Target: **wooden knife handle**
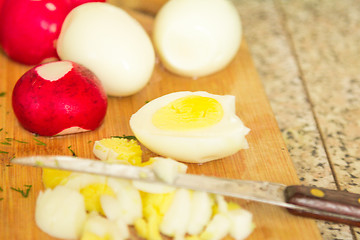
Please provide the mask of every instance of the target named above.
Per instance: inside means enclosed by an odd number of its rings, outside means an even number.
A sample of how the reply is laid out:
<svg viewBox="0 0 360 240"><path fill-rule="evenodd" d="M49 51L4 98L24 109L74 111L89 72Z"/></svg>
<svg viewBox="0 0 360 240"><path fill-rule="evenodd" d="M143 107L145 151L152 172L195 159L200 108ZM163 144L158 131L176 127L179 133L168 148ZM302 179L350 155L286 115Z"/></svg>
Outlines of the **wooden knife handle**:
<svg viewBox="0 0 360 240"><path fill-rule="evenodd" d="M295 186L288 186L285 190L285 194L286 202L305 207L309 209L309 211L290 209L287 210L292 213L292 214L335 222L344 223L349 225L360 226L360 194L352 193L345 191L332 190L314 187L294 185Z"/></svg>

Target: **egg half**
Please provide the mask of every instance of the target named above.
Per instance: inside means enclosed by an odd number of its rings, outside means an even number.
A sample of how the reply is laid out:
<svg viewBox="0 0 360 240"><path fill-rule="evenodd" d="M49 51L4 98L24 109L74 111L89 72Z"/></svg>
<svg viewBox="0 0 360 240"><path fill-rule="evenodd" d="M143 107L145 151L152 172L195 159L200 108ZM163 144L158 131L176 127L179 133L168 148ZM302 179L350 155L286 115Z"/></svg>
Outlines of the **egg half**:
<svg viewBox="0 0 360 240"><path fill-rule="evenodd" d="M217 95L202 91L195 92L183 91L168 94L151 101L138 110L130 119L130 126L137 139L147 148L157 154L180 161L194 163L202 163L232 155L242 149L248 148L248 144L245 137L250 131L236 114L235 109L235 97L231 95Z"/></svg>

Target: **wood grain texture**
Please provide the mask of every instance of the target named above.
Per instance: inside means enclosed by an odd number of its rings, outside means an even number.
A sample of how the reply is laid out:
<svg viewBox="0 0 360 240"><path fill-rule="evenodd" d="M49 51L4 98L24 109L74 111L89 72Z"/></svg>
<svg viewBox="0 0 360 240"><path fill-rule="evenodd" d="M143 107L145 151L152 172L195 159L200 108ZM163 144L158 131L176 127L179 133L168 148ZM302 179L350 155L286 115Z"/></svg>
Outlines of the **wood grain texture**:
<svg viewBox="0 0 360 240"><path fill-rule="evenodd" d="M158 61L150 82L143 90L133 96L120 98L110 97L108 111L103 125L95 131L59 137L37 137L23 129L16 120L11 107L11 92L18 78L31 67L21 65L10 60L1 52L0 57L0 93L5 91L5 96L0 97L0 130L0 142L4 142L7 137L27 142L23 143L11 141L11 145L0 145L0 150L9 153L0 153L0 187L4 190L0 192L0 229L0 239L53 239L38 229L34 220L34 214L36 198L38 194L43 188L41 181L41 169L9 165L9 160L14 157L26 156L37 154L54 154L72 155L67 146L72 146L72 150L80 157L95 158L92 152L93 142L101 138L132 133L128 124L130 116L148 101L171 92L186 90L193 91L201 90L216 94L230 94L236 96L236 112L251 131L247 138L250 146L248 150L243 150L232 156L201 165L189 164L189 172L193 173L231 178L272 181L287 184L298 184L298 179L267 99L254 67L245 41L243 41L236 57L227 68L213 75L195 80L176 76L167 72ZM249 239L321 239L319 232L313 220L293 216L281 208L253 202L236 200L245 208L253 213L256 229ZM29 195L26 199L10 187L19 187L24 189L24 185L33 185ZM151 27L152 19L147 17L137 16L151 35ZM144 160L154 154L144 149ZM41 146L35 139L47 144Z"/></svg>

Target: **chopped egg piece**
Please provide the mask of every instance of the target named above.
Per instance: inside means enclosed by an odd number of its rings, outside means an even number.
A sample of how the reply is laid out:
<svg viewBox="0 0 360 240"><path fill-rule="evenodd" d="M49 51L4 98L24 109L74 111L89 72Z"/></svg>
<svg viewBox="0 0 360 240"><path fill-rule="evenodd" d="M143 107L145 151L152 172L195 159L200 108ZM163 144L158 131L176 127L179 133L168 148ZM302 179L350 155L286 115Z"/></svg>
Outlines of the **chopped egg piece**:
<svg viewBox="0 0 360 240"><path fill-rule="evenodd" d="M143 218L136 220L134 225L137 232L140 236L146 239L151 240L162 239L160 233L160 225L163 218L168 209L172 202L174 196L174 192L162 194L154 194L142 192L144 193L141 193L142 197L143 205Z"/></svg>
<svg viewBox="0 0 360 240"><path fill-rule="evenodd" d="M127 162L133 165L138 165L141 163L142 151L140 146L136 140L131 139L112 137L114 138L106 138L99 141L95 141L94 147L93 148L93 152L100 160L114 162L118 162L122 163Z"/></svg>
<svg viewBox="0 0 360 240"><path fill-rule="evenodd" d="M93 212L90 214L85 222L81 240L110 240L108 239L117 240L121 240L129 238L129 231L127 226L124 222L118 221L112 221L97 214Z"/></svg>
<svg viewBox="0 0 360 240"><path fill-rule="evenodd" d="M58 185L64 185L67 181L72 172L70 171L59 170L55 169L45 168L43 169L42 178L45 188L53 188L57 186Z"/></svg>
<svg viewBox="0 0 360 240"><path fill-rule="evenodd" d="M142 217L142 203L140 194L138 190L132 185L130 181L110 178L108 181L108 185L112 188L115 193L116 197L115 199L107 196L102 196L100 200L101 201L101 205L104 210L106 216L112 219L121 219L128 224L134 224L135 220Z"/></svg>
<svg viewBox="0 0 360 240"><path fill-rule="evenodd" d="M191 212L189 222L187 228L187 232L192 235L196 235L200 233L203 229L210 219L212 215L212 208L214 204L214 200L209 194L205 192L195 191L192 194L191 208Z"/></svg>
<svg viewBox="0 0 360 240"><path fill-rule="evenodd" d="M216 214L207 225L205 230L200 236L201 239L212 240L220 240L225 237L228 233L229 232L231 223L229 218L224 214Z"/></svg>
<svg viewBox="0 0 360 240"><path fill-rule="evenodd" d="M185 173L187 169L187 165L181 163L169 158L157 157L153 157L147 162L151 162L143 166L147 168L153 169L156 175L165 183L171 183L174 179L178 173ZM145 192L154 193L167 193L175 190L175 188L168 186L164 184L152 183L141 181L133 181L134 186L138 189Z"/></svg>
<svg viewBox="0 0 360 240"><path fill-rule="evenodd" d="M182 172L180 173L185 173L187 168L187 166L186 165L173 160L168 158L165 158L157 157L153 164L152 164L155 174L163 181L170 184L173 182L176 177L177 173Z"/></svg>
<svg viewBox="0 0 360 240"><path fill-rule="evenodd" d="M95 211L99 213L104 214L100 201L101 196L107 195L108 196L115 196L115 195L113 191L107 184L101 183L94 183L88 185L81 189L80 188L80 193L83 195L85 203L86 210L89 212Z"/></svg>
<svg viewBox="0 0 360 240"><path fill-rule="evenodd" d="M252 215L250 212L240 208L238 209L229 211L228 214L231 223L229 232L231 236L237 240L241 240L247 238L251 233L254 230L255 226L253 223L252 219Z"/></svg>
<svg viewBox="0 0 360 240"><path fill-rule="evenodd" d="M177 189L174 196L173 200L168 210L165 214L160 226L160 231L167 236L178 238L182 238L186 234L187 226L190 218L191 204L191 192L186 189Z"/></svg>
<svg viewBox="0 0 360 240"><path fill-rule="evenodd" d="M39 228L53 237L69 239L77 239L80 237L83 224L86 218L85 204L82 195L77 191L62 186L58 186L53 189L48 188L45 192L40 192L36 202L35 217L36 224Z"/></svg>

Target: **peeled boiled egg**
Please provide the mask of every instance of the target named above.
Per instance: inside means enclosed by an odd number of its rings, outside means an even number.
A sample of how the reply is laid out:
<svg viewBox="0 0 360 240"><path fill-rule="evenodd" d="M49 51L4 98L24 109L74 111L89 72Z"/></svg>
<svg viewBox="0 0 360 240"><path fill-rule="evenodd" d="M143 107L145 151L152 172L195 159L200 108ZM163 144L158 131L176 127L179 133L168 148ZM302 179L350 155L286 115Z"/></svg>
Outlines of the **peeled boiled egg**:
<svg viewBox="0 0 360 240"><path fill-rule="evenodd" d="M123 10L108 3L91 2L83 4L73 9L66 17L57 42L57 51L60 58L66 60L71 60L79 63L87 67L95 73L102 83L107 94L113 96L125 96L133 94L140 90L146 85L150 78L155 64L155 53L150 38L140 24L133 18Z"/></svg>
<svg viewBox="0 0 360 240"><path fill-rule="evenodd" d="M249 130L235 113L235 97L230 95L216 95L201 91L195 92L183 91L168 94L151 101L138 110L130 119L130 126L137 139L150 150L160 155L180 161L186 162L201 163L225 157L233 154L242 149L248 148L248 144L245 136L248 134Z"/></svg>
<svg viewBox="0 0 360 240"><path fill-rule="evenodd" d="M220 70L229 64L236 54L241 43L242 33L241 21L238 12L232 3L227 0L171 0L164 5L158 13L155 19L153 34L154 45L164 66L171 71L182 76L199 77L211 74Z"/></svg>

